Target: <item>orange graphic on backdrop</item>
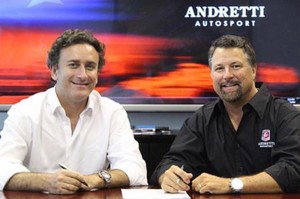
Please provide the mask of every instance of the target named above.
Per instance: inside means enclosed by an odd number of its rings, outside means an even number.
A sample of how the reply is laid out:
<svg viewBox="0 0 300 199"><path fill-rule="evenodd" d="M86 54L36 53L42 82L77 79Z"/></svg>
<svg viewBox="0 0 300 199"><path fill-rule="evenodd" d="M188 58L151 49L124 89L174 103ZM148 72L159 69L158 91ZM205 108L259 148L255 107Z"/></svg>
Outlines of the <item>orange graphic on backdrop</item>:
<svg viewBox="0 0 300 199"><path fill-rule="evenodd" d="M151 97L172 97L176 98L187 97L198 97L205 93L213 92L208 66L204 64L193 63L191 57L178 56L172 57L175 61L173 69L161 72L159 67L163 67L164 60L168 58L163 52L164 52L182 42L181 40L131 35L95 34L99 39L106 44L106 64L101 72L100 79L108 80L118 76L120 80L111 82L112 85L106 83L97 87L100 92L108 90L117 84L126 89L130 89L140 91ZM0 103L5 104L12 104L34 93L47 89L50 84L50 74L46 64L47 52L54 40L60 33L56 32L44 32L36 30L31 31L19 29L2 29L0 33ZM258 66L257 81L262 81L272 85L281 84L296 89L299 79L294 68L280 65L274 65L263 63ZM149 66L153 67L158 72L153 76L141 75L146 73Z"/></svg>

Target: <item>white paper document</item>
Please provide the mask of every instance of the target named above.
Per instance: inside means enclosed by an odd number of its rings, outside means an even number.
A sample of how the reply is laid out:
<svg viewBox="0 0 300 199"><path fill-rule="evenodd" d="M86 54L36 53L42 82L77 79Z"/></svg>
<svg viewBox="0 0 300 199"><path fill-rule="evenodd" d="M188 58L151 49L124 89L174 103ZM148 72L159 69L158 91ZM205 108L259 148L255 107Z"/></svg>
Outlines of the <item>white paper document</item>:
<svg viewBox="0 0 300 199"><path fill-rule="evenodd" d="M159 199L190 199L190 196L185 191L181 191L176 193L168 193L161 189L121 189L123 199Z"/></svg>

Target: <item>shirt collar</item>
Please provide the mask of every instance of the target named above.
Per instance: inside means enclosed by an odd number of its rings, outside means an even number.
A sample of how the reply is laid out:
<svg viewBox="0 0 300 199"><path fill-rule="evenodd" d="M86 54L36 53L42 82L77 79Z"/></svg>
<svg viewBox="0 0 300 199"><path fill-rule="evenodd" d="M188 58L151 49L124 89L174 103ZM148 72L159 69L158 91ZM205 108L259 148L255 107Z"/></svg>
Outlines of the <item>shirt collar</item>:
<svg viewBox="0 0 300 199"><path fill-rule="evenodd" d="M52 113L54 113L59 107L63 108L62 107L58 99L57 95L55 91L55 87L53 87L49 89L48 92L47 103L49 106Z"/></svg>
<svg viewBox="0 0 300 199"><path fill-rule="evenodd" d="M270 96L271 98L271 94L270 92L264 83L259 87L258 86L258 91L252 99L245 105L244 104L243 110L246 111L250 108L248 107L252 107L259 116L261 119L263 116L268 103ZM211 107L209 114L208 112L209 119L214 114L212 113L217 114L218 112L222 112L226 110L225 109L223 102L219 97L217 100L216 100L207 107Z"/></svg>
<svg viewBox="0 0 300 199"><path fill-rule="evenodd" d="M248 104L256 111L260 118L263 118L264 113L268 103L271 96L271 94L269 90L268 89L265 84L262 84L258 89L258 91L254 97L250 100Z"/></svg>
<svg viewBox="0 0 300 199"><path fill-rule="evenodd" d="M63 108L60 103L56 93L55 91L55 87L53 87L49 89L48 92L47 102L49 106L52 113L56 112L55 111L60 109L63 110ZM86 107L83 111L82 113L87 112L89 112L93 110L95 106L95 101L97 101L92 99L95 98L92 94L90 94L88 100L87 106Z"/></svg>

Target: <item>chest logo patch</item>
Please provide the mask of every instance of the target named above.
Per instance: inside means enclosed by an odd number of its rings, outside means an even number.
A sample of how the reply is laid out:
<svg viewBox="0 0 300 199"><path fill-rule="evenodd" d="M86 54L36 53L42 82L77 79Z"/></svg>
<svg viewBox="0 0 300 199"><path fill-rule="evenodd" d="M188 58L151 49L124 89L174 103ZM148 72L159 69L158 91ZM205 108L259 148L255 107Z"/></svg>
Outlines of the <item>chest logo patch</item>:
<svg viewBox="0 0 300 199"><path fill-rule="evenodd" d="M261 148L270 148L274 146L275 144L275 142L271 140L271 131L268 129L263 129L261 135L261 142L258 142L258 146Z"/></svg>
<svg viewBox="0 0 300 199"><path fill-rule="evenodd" d="M267 142L265 141L269 141L271 136L270 137L271 134L269 129L266 129L262 130L261 140Z"/></svg>

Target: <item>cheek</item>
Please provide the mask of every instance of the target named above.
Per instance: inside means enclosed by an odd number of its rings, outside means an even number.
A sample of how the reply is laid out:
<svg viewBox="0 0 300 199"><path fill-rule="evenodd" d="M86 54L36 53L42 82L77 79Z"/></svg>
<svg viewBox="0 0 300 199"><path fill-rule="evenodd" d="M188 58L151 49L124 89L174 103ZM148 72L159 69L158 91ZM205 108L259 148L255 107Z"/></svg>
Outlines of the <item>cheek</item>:
<svg viewBox="0 0 300 199"><path fill-rule="evenodd" d="M253 76L254 78L253 73L245 73L247 74L241 73L243 74L238 74L237 77L240 81L253 81Z"/></svg>
<svg viewBox="0 0 300 199"><path fill-rule="evenodd" d="M222 81L222 76L217 74L218 73L211 73L211 75L210 76L212 81L214 85L217 84Z"/></svg>
<svg viewBox="0 0 300 199"><path fill-rule="evenodd" d="M90 73L89 75L89 79L90 77L91 81L95 82L97 85L98 79L98 72L96 73L92 72L94 73Z"/></svg>
<svg viewBox="0 0 300 199"><path fill-rule="evenodd" d="M56 76L56 80L57 84L59 82L65 82L72 78L74 75L72 72L73 71L63 70L58 70L55 75Z"/></svg>

